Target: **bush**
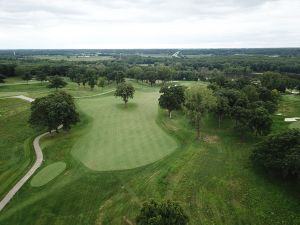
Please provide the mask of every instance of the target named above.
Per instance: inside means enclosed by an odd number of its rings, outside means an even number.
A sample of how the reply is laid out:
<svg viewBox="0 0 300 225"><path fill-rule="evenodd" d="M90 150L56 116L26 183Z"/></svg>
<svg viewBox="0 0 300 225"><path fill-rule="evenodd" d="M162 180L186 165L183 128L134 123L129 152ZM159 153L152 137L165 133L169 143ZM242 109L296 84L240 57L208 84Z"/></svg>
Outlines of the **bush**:
<svg viewBox="0 0 300 225"><path fill-rule="evenodd" d="M273 173L278 174L285 178L289 178L293 179L300 180L300 129L294 129L276 135L272 135L262 142L257 145L251 157L252 161L256 164L262 166L269 171Z"/></svg>
<svg viewBox="0 0 300 225"><path fill-rule="evenodd" d="M157 201L152 200L149 202L144 203L140 212L136 219L137 225L186 225L188 222L188 218L181 207L175 202L168 201L160 203L155 202Z"/></svg>

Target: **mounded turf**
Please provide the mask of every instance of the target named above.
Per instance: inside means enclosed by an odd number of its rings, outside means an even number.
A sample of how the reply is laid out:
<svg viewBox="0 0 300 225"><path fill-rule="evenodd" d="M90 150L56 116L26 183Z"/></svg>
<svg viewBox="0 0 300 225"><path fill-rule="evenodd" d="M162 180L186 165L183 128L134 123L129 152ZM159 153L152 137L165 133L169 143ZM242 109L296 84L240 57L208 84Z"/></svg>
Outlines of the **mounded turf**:
<svg viewBox="0 0 300 225"><path fill-rule="evenodd" d="M113 96L108 96L100 98L95 98L79 100L79 106L92 120L91 126L87 133L81 137L74 145L72 151L72 155L83 163L87 167L93 170L100 171L105 171L131 169L152 163L160 159L169 154L176 149L177 145L176 141L163 131L156 122L158 110L158 100L159 94L156 92L142 92L138 91L135 96L126 109L121 99L117 99Z"/></svg>
<svg viewBox="0 0 300 225"><path fill-rule="evenodd" d="M66 163L62 162L57 162L47 166L37 173L32 179L30 183L32 187L38 187L42 186L46 184L52 180L64 171L66 167Z"/></svg>

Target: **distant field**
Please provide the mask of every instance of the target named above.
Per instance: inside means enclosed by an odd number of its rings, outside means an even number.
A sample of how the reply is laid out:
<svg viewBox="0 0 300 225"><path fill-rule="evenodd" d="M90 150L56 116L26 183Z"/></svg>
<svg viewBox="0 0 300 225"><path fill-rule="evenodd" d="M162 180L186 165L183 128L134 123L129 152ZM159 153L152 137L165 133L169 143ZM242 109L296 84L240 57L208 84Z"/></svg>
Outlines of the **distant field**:
<svg viewBox="0 0 300 225"><path fill-rule="evenodd" d="M34 56L31 56L31 57L39 59L50 60L61 61L59 60L72 61L100 61L113 60L114 58L110 56L72 56L54 55L38 55Z"/></svg>
<svg viewBox="0 0 300 225"><path fill-rule="evenodd" d="M155 121L157 113L158 107L157 101L158 97L158 93L144 92L137 92L135 98L128 104L128 108L125 108L124 103L121 102L121 99L117 99L113 96L109 96L101 98L96 98L79 100L78 104L81 110L85 112L92 120L92 124L88 132L77 140L72 150L72 155L90 169L100 171L129 169L145 165L156 161L169 154L176 149L177 145L175 141L159 128Z"/></svg>

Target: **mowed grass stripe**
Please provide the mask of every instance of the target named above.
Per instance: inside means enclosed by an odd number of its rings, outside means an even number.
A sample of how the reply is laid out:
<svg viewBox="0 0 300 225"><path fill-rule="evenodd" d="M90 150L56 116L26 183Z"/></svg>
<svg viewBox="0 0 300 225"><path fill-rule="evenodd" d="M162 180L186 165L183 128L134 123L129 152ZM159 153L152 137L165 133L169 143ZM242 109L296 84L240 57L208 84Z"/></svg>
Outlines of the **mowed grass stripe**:
<svg viewBox="0 0 300 225"><path fill-rule="evenodd" d="M90 130L76 142L72 150L72 155L90 169L98 171L124 170L139 167L154 162L169 154L176 149L177 145L176 141L167 134L157 125L156 120L158 109L158 100L159 94L155 92L137 92L135 98L129 103L128 108L125 108L120 99L116 99L113 95L99 98L83 99L78 101L79 106L88 116L92 118L92 124Z"/></svg>

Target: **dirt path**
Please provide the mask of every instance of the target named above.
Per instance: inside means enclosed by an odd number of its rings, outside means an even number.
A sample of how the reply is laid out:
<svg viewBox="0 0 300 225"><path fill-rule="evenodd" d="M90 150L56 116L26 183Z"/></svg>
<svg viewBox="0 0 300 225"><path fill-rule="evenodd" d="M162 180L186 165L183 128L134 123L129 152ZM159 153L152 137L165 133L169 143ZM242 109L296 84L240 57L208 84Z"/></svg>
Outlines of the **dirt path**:
<svg viewBox="0 0 300 225"><path fill-rule="evenodd" d="M43 156L41 148L39 144L39 141L40 139L48 134L48 132L47 132L35 138L33 143L36 156L36 160L34 164L30 169L15 185L6 195L1 201L0 204L0 211L5 207L14 196L21 188L26 182L27 180L31 178L31 177L35 172L41 165L43 161ZM33 102L35 100L34 99L24 96L20 95L22 96L14 96L14 98L17 98L22 99L29 102Z"/></svg>

